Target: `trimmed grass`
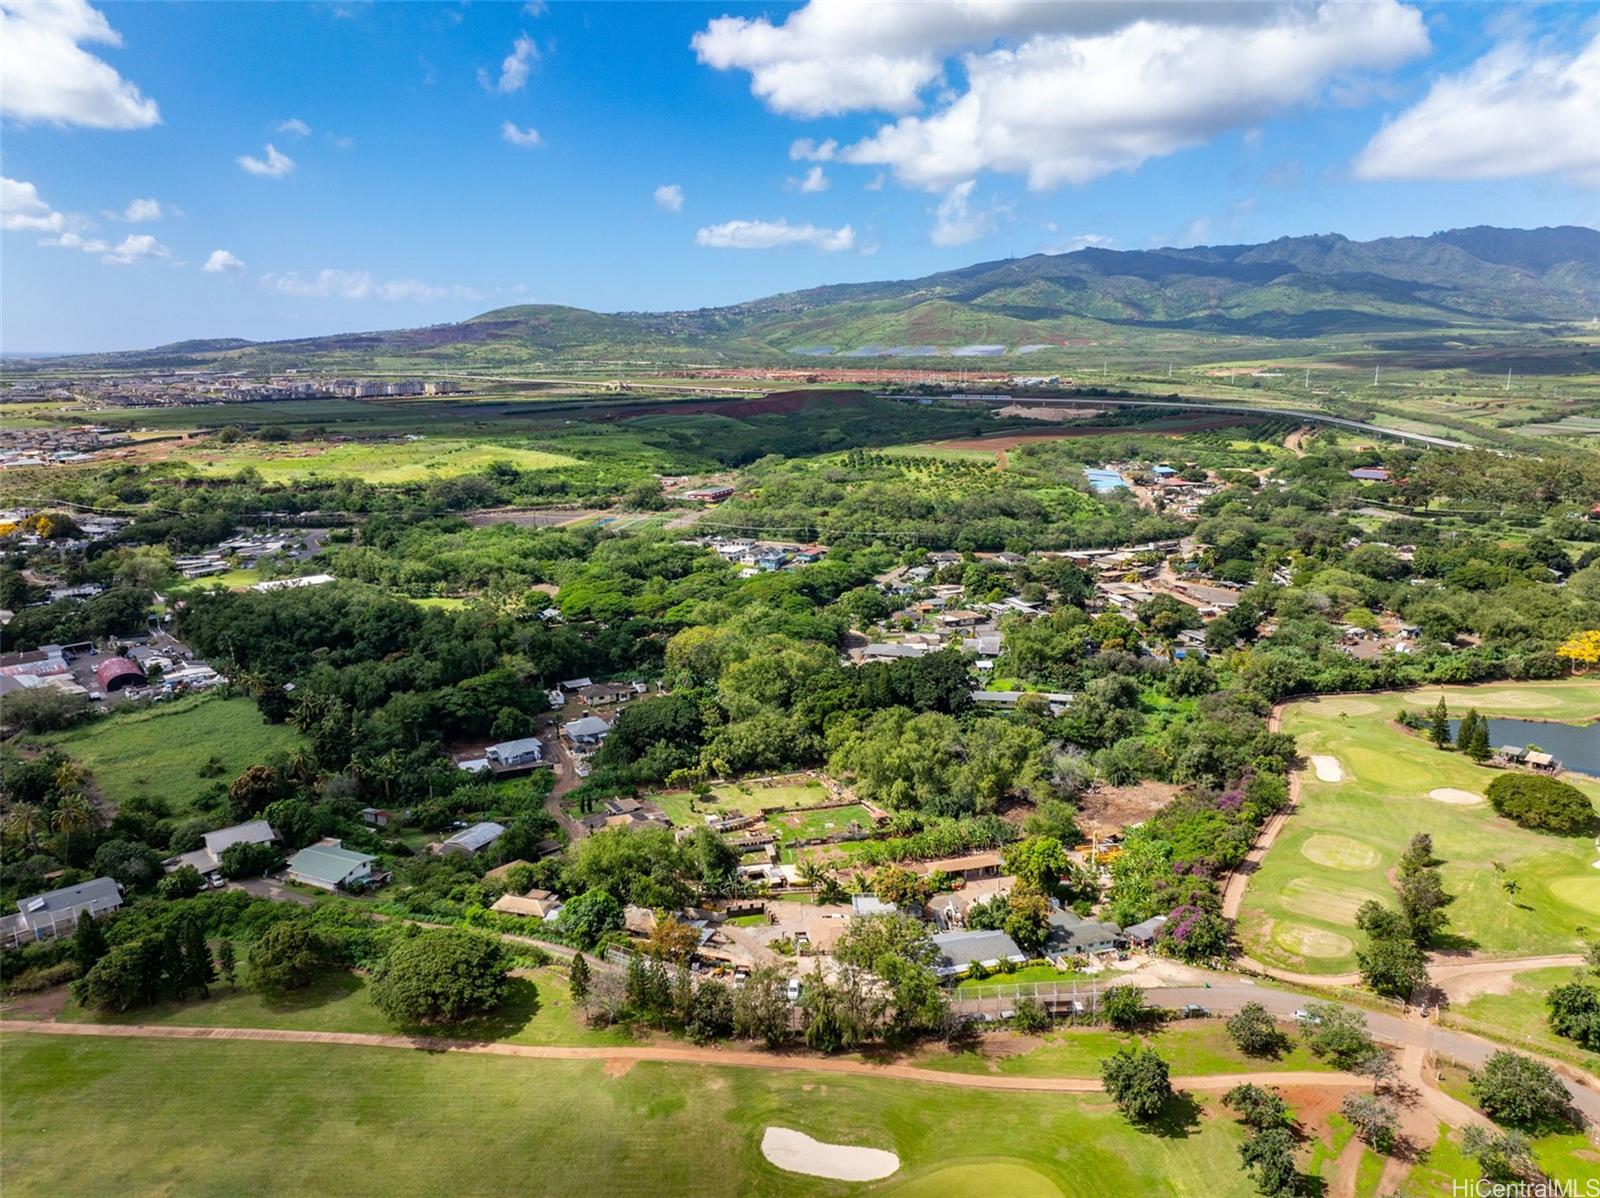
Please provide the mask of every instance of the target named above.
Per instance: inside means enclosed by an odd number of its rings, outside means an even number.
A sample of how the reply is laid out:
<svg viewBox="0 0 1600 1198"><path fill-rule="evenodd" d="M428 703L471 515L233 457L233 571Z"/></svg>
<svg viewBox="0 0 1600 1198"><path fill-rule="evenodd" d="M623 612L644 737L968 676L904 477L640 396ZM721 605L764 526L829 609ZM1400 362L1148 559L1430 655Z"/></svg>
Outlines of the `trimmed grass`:
<svg viewBox="0 0 1600 1198"><path fill-rule="evenodd" d="M703 815L708 813L757 815L763 808L808 806L830 801L831 795L820 781L797 781L770 786L749 784L747 791L738 784L721 784L714 786L708 799L699 799L688 791L663 792L646 796L647 800L660 806L673 823L680 826L700 826L704 822Z"/></svg>
<svg viewBox="0 0 1600 1198"><path fill-rule="evenodd" d="M104 798L119 807L137 796L166 800L176 817L189 814L197 799L217 782L227 785L247 767L293 751L301 739L291 726L265 724L253 700L203 694L139 709L119 711L84 726L38 738L47 746L60 749L91 771L93 784ZM222 765L214 777L199 777L198 768L214 756Z"/></svg>
<svg viewBox="0 0 1600 1198"><path fill-rule="evenodd" d="M957 985L957 990L971 990L984 987L1040 982L1054 982L1069 983L1078 981L1088 985L1095 979L1089 975L1069 970L1063 971L1048 963L1023 966L1010 973L998 971L983 979L963 978ZM1098 974L1098 982L1110 985L1116 977Z"/></svg>
<svg viewBox="0 0 1600 1198"><path fill-rule="evenodd" d="M1600 876L1592 867L1597 853L1586 837L1556 837L1529 831L1496 816L1488 805L1456 806L1428 798L1433 788L1454 787L1482 795L1501 771L1477 766L1460 754L1442 751L1391 722L1400 707L1425 708L1437 701L1438 687L1413 692L1331 697L1288 704L1283 721L1304 755L1326 754L1340 761L1343 782L1321 782L1310 768L1301 775L1301 805L1248 885L1240 919L1240 937L1251 956L1270 965L1314 974L1353 972L1364 935L1354 928L1354 910L1366 896L1394 905L1389 876L1413 833L1430 832L1447 892L1453 895L1448 932L1483 954L1511 957L1580 950L1579 927L1600 927ZM1600 703L1591 679L1444 689L1453 712L1475 706L1481 714L1575 719L1592 715ZM1515 896L1505 894L1494 861L1521 887ZM1600 784L1571 776L1573 784L1600 801Z"/></svg>
<svg viewBox="0 0 1600 1198"><path fill-rule="evenodd" d="M1125 1047L1142 1046L1155 1049L1168 1062L1172 1075L1201 1075L1272 1071L1321 1071L1330 1069L1291 1037L1291 1047L1276 1059L1243 1055L1231 1041L1221 1020L1197 1020L1178 1023L1146 1034L1126 1034L1104 1029L1066 1029L1046 1034L1038 1046L1009 1056L989 1056L980 1051L952 1053L944 1049L930 1049L914 1063L922 1067L952 1072L1040 1077L1099 1077L1101 1062Z"/></svg>
<svg viewBox="0 0 1600 1198"><path fill-rule="evenodd" d="M306 989L277 1000L248 989L229 991L225 984L214 988L210 1000L163 1004L115 1015L87 1011L69 999L59 1018L65 1022L286 1029L377 1034L420 1034L414 1029L397 1029L370 1001L366 977L338 971ZM632 1043L632 1038L624 1029L589 1029L571 1004L565 970L554 966L533 970L514 979L512 996L502 1007L479 1022L436 1031L441 1036L468 1039L480 1038L522 1044L611 1045Z"/></svg>
<svg viewBox="0 0 1600 1198"><path fill-rule="evenodd" d="M1140 1194L1246 1198L1255 1188L1236 1168L1240 1127L1209 1096L1175 1108L1152 1132L1134 1129L1099 1095L994 1094L867 1078L641 1063L623 1072L592 1062L546 1061L321 1045L53 1038L20 1034L3 1038L7 1072L3 1109L7 1193L121 1197L133 1193L293 1195L359 1192L380 1184L386 1195L550 1195L638 1193L665 1196L969 1194L972 1179L1013 1183L1029 1172L1040 1178L1018 1193L1096 1198ZM771 1125L794 1128L823 1141L890 1148L900 1156L902 1170L881 1184L860 1186L784 1173L764 1161L759 1140ZM956 1190L946 1169L963 1168Z"/></svg>
<svg viewBox="0 0 1600 1198"><path fill-rule="evenodd" d="M323 444L278 448L255 445L231 447L217 450L196 450L185 456L202 475L232 475L245 468L256 470L266 481L291 481L315 476L359 478L374 485L398 484L476 472L496 462L507 462L521 470L540 470L581 464L578 459L566 455L466 439L430 436L421 440Z"/></svg>

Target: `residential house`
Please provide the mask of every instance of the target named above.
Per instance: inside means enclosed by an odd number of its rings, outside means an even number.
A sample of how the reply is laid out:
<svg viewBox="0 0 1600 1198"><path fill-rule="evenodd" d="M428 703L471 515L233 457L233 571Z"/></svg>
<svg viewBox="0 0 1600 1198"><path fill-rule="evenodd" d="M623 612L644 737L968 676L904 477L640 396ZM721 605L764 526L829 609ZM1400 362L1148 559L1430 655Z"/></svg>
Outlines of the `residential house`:
<svg viewBox="0 0 1600 1198"><path fill-rule="evenodd" d="M14 947L28 940L41 940L73 934L80 916L86 913L96 918L116 910L122 905L122 895L117 883L109 877L101 877L16 901L17 913L0 919L0 942Z"/></svg>
<svg viewBox="0 0 1600 1198"><path fill-rule="evenodd" d="M970 854L962 856L914 863L909 867L913 872L923 875L942 872L968 882L1000 877L1002 865L1001 855L997 852L990 851Z"/></svg>
<svg viewBox="0 0 1600 1198"><path fill-rule="evenodd" d="M490 745L484 750L484 757L497 772L515 769L529 768L542 762L544 757L544 746L537 737L527 737Z"/></svg>
<svg viewBox="0 0 1600 1198"><path fill-rule="evenodd" d="M1049 918L1049 929L1045 949L1046 955L1055 958L1078 955L1091 955L1114 950L1122 936L1120 928L1113 924L1084 919L1069 909L1063 908L1052 912Z"/></svg>
<svg viewBox="0 0 1600 1198"><path fill-rule="evenodd" d="M576 720L563 724L561 733L575 752L588 753L598 748L609 733L611 727L604 720L596 716L586 716Z"/></svg>
<svg viewBox="0 0 1600 1198"><path fill-rule="evenodd" d="M287 875L291 880L329 891L364 887L375 880L372 866L376 860L374 856L345 849L337 838L326 838L301 850L290 858L287 865Z"/></svg>
<svg viewBox="0 0 1600 1198"><path fill-rule="evenodd" d="M165 864L166 871L170 873L187 865L192 866L204 876L220 870L223 852L233 845L242 843L269 844L277 840L278 836L266 820L254 820L204 834L202 848L170 858Z"/></svg>
<svg viewBox="0 0 1600 1198"><path fill-rule="evenodd" d="M1158 915L1123 929L1123 934L1129 944L1146 949L1153 945L1161 930L1168 920L1167 915Z"/></svg>
<svg viewBox="0 0 1600 1198"><path fill-rule="evenodd" d="M933 965L934 972L941 978L952 978L966 973L974 963L989 969L998 968L1003 960L1022 964L1028 959L1011 937L999 930L959 930L934 934L930 939L938 954Z"/></svg>

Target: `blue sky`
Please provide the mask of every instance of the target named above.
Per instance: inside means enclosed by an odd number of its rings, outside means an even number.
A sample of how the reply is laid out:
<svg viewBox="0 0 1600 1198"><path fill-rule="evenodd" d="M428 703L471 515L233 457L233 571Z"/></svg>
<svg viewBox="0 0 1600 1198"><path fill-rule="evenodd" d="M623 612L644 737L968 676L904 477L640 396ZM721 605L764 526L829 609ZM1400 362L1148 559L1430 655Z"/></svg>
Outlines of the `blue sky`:
<svg viewBox="0 0 1600 1198"><path fill-rule="evenodd" d="M449 321L512 302L558 302L604 310L704 307L827 282L902 277L1038 250L1243 242L1332 230L1361 239L1471 225L1600 224L1600 29L1592 6L1195 3L884 5L817 0L804 7L676 4L23 4L0 0L8 43L0 166L5 182L0 348L13 352L132 348L192 337L281 337Z"/></svg>

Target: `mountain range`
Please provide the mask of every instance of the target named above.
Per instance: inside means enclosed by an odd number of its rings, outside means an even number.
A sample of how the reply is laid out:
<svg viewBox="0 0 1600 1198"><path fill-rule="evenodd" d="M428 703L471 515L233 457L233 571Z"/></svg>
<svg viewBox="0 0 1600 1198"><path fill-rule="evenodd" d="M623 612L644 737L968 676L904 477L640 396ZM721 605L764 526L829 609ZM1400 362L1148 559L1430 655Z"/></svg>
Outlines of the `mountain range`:
<svg viewBox="0 0 1600 1198"><path fill-rule="evenodd" d="M1073 346L1127 344L1139 337L1171 347L1193 339L1270 341L1344 336L1405 341L1432 332L1467 338L1529 328L1555 333L1563 323L1592 320L1600 310L1600 231L1578 226L1514 229L1479 226L1414 237L1353 241L1337 233L1283 238L1262 244L1123 251L1094 248L981 263L916 279L821 286L722 307L688 311L600 313L553 304L498 308L459 323L272 342L225 339L181 342L148 350L51 359L49 365L121 368L202 366L264 371L294 366L340 370L363 369L499 369L581 361L855 366L870 358L928 359L1000 356L1043 363Z"/></svg>

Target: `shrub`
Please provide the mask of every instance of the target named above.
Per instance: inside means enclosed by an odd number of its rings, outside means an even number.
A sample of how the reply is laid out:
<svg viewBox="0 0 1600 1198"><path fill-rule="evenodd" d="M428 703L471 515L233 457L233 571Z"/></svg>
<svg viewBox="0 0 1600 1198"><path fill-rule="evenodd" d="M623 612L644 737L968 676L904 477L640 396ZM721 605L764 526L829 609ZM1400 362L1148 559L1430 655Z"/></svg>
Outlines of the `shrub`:
<svg viewBox="0 0 1600 1198"><path fill-rule="evenodd" d="M1225 1026L1230 1036L1241 1051L1252 1056L1272 1056L1281 1051L1285 1038L1279 1030L1274 1019L1261 1003L1248 1003L1237 1013L1227 1019Z"/></svg>
<svg viewBox="0 0 1600 1198"><path fill-rule="evenodd" d="M1496 812L1526 828L1561 835L1585 835L1593 826L1597 817L1593 805L1581 791L1567 783L1552 778L1523 774L1508 774L1495 779L1488 789L1487 797Z"/></svg>
<svg viewBox="0 0 1600 1198"><path fill-rule="evenodd" d="M1148 1050L1124 1049L1101 1062L1102 1081L1107 1092L1126 1117L1137 1122L1147 1121L1158 1115L1172 1095L1168 1065L1157 1053Z"/></svg>
<svg viewBox="0 0 1600 1198"><path fill-rule="evenodd" d="M1577 981L1552 988L1545 999L1549 1010L1549 1027L1557 1034L1574 1040L1590 1051L1600 1051L1600 990Z"/></svg>

